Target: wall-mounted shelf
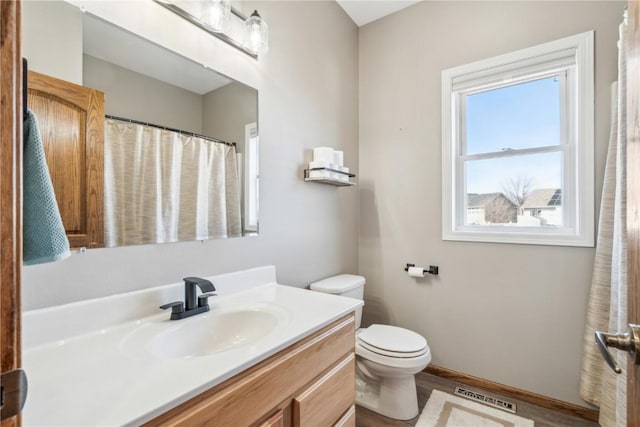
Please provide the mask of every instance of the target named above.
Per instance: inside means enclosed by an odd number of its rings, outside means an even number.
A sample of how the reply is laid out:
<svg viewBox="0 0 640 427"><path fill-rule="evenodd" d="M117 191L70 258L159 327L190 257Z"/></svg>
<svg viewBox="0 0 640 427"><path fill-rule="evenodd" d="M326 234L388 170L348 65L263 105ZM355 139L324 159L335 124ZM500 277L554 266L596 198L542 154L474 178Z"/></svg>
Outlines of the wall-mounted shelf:
<svg viewBox="0 0 640 427"><path fill-rule="evenodd" d="M356 175L351 173L338 170L326 167L321 168L312 168L304 170L304 180L308 182L314 182L337 186L353 186L357 183L349 181L350 178L354 178ZM337 178L333 176L326 176L332 174L339 174L342 176L346 176L347 180ZM316 175L320 176L312 176L312 172L320 172Z"/></svg>

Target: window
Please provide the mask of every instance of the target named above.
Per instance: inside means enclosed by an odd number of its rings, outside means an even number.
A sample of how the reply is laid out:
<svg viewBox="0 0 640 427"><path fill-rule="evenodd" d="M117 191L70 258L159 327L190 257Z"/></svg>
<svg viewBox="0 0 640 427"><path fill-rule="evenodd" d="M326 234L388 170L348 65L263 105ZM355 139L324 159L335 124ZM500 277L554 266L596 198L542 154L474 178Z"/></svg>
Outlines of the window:
<svg viewBox="0 0 640 427"><path fill-rule="evenodd" d="M594 246L593 73L593 31L493 58L446 70L442 72L443 202L443 240L454 240L575 246Z"/></svg>
<svg viewBox="0 0 640 427"><path fill-rule="evenodd" d="M259 147L257 123L253 122L245 126L245 139L244 154L245 158L244 167L244 219L244 230L245 234L258 233L258 212L259 208L258 204L259 184Z"/></svg>

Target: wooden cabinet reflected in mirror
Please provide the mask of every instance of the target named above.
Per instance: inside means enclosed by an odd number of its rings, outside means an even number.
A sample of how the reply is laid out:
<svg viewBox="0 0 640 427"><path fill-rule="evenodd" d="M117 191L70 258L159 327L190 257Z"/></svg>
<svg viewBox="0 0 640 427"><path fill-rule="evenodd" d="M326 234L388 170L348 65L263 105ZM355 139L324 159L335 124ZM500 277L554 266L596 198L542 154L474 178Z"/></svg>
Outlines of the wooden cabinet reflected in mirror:
<svg viewBox="0 0 640 427"><path fill-rule="evenodd" d="M37 118L46 158L62 219L71 247L99 248L104 246L103 217L103 152L104 130L104 94L94 89L88 88L42 74L30 71L28 75L28 105Z"/></svg>

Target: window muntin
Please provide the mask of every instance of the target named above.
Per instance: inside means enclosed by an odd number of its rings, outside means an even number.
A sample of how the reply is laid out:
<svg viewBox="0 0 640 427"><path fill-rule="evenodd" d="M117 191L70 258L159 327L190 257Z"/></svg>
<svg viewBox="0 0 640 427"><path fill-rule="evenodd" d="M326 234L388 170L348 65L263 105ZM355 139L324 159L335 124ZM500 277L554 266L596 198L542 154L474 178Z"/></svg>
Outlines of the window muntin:
<svg viewBox="0 0 640 427"><path fill-rule="evenodd" d="M578 246L594 246L593 127L593 31L535 47L443 71L443 239ZM529 202L514 203L517 214L506 214L495 207L504 205L504 182L526 176L532 179ZM513 138L516 134L526 135L521 138Z"/></svg>

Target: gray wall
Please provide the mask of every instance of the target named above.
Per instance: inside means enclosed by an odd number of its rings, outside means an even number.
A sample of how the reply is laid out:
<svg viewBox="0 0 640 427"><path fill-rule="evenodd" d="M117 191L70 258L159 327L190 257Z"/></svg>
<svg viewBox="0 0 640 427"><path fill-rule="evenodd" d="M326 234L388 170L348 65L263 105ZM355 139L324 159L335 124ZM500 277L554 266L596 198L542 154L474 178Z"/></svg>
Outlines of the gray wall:
<svg viewBox="0 0 640 427"><path fill-rule="evenodd" d="M257 121L257 95L255 89L238 82L233 82L204 95L203 108L203 132L208 135L228 141L237 143L238 152L244 152L245 132L245 125ZM229 117L228 111L234 111L233 116Z"/></svg>
<svg viewBox="0 0 640 427"><path fill-rule="evenodd" d="M80 85L82 84L82 13L78 8L67 3L44 1L23 1L22 6L22 42L23 56L29 60L29 69Z"/></svg>
<svg viewBox="0 0 640 427"><path fill-rule="evenodd" d="M105 92L105 114L157 124L197 133L202 133L203 96L132 71L86 54L83 57L83 85Z"/></svg>
<svg viewBox="0 0 640 427"><path fill-rule="evenodd" d="M83 58L83 77L85 86L97 89L105 93L105 113L111 115L152 123L203 134L228 141L238 142L238 151L243 152L245 125L257 121L257 90L238 82L233 82L204 95L200 95L192 92L85 54Z"/></svg>
<svg viewBox="0 0 640 427"><path fill-rule="evenodd" d="M582 338L594 249L581 248L441 241L441 70L590 30L595 29L596 163L596 183L599 201L609 132L610 83L616 79L617 60L616 39L624 5L620 2L553 2L423 2L359 29L360 80L360 223L359 272L367 278L365 322L383 321L413 329L428 338L434 364L578 404L585 405L578 396ZM402 270L407 263L440 265L440 276L417 281Z"/></svg>
<svg viewBox="0 0 640 427"><path fill-rule="evenodd" d="M220 71L232 77L242 73L252 85L259 89L261 190L260 195L260 235L256 237L183 243L88 250L84 253L76 253L62 262L23 268L23 309L28 310L176 282L189 275L211 275L268 264L275 265L280 283L306 287L310 282L332 274L357 271L358 233L358 188L342 188L303 182L302 171L313 147L328 144L345 151L345 160L357 174L358 114L358 29L335 2L275 2L261 2L256 6L270 27L271 50L257 62L210 36L210 48L225 54L207 57L218 62ZM176 16L171 28L184 37L206 37ZM136 2L136 8L162 9L150 2ZM131 25L145 25L138 19L125 13ZM118 5L111 2L104 6L105 14ZM177 42L176 37L167 35L167 44Z"/></svg>

